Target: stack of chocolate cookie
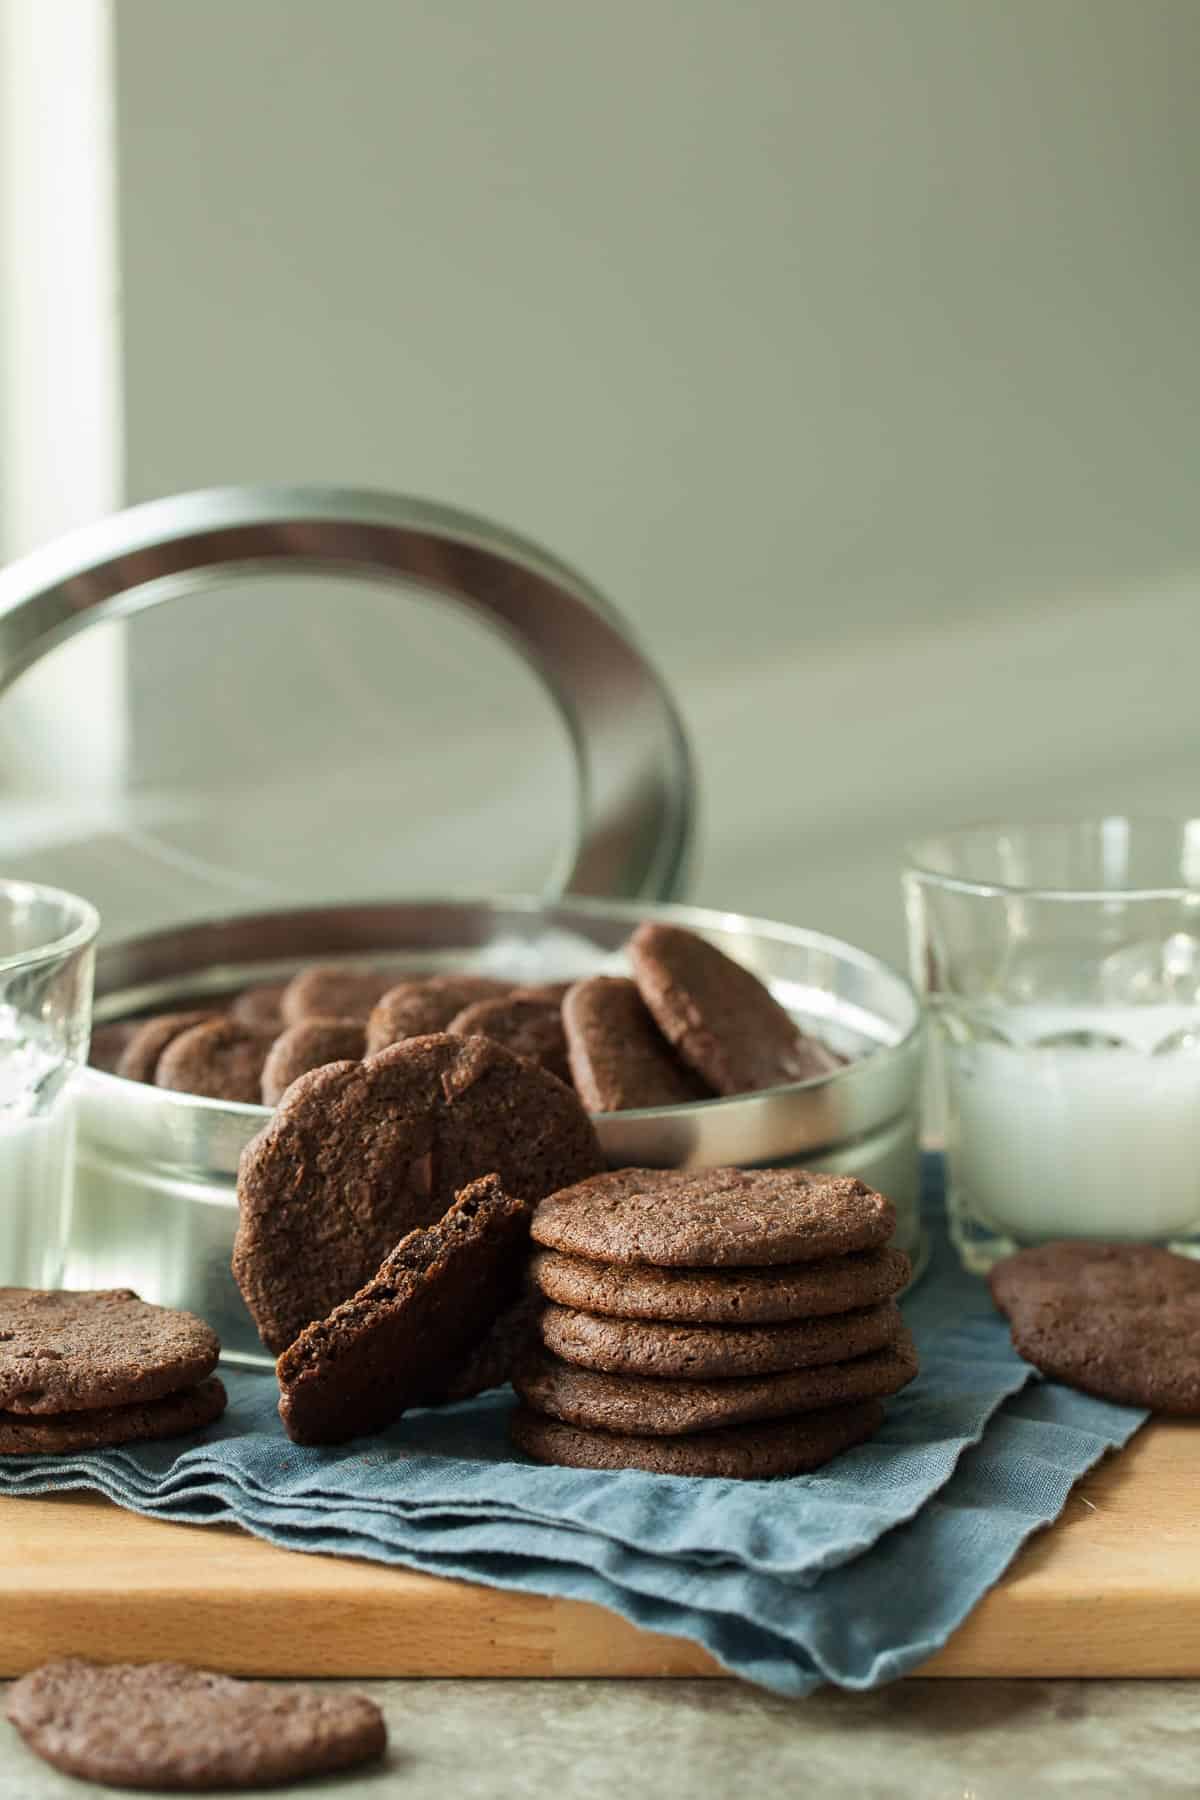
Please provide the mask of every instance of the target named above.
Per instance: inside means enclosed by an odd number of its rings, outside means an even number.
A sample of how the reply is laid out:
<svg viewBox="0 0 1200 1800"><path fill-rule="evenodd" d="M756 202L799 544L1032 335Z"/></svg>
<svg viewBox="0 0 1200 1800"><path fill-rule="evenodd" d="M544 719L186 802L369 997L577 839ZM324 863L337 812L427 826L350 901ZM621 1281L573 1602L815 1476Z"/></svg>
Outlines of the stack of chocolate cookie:
<svg viewBox="0 0 1200 1800"><path fill-rule="evenodd" d="M213 1372L221 1349L216 1334L194 1314L144 1303L130 1290L66 1291L0 1288L0 1455L59 1454L184 1435L212 1423L224 1411L227 1394Z"/></svg>
<svg viewBox="0 0 1200 1800"><path fill-rule="evenodd" d="M546 1303L537 1322L538 1345L521 1358L513 1381L522 1402L510 1425L515 1444L540 1461L607 1469L635 1468L671 1474L758 1478L808 1472L876 1433L883 1419L882 1399L911 1382L917 1371L916 1353L894 1300L911 1273L904 1253L887 1247L895 1225L891 1204L855 1179L787 1170L661 1171L626 1169L586 1180L541 1202L534 1215L532 1277Z"/></svg>

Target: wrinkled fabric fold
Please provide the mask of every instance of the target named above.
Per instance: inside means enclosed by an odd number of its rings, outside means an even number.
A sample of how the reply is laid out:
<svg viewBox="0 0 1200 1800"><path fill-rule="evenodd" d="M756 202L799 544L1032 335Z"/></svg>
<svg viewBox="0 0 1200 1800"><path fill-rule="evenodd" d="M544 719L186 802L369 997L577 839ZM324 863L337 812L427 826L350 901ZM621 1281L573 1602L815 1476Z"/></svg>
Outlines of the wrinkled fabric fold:
<svg viewBox="0 0 1200 1800"><path fill-rule="evenodd" d="M1075 1480L1108 1450L1125 1444L1146 1415L1042 1381L1018 1358L981 1282L963 1273L946 1237L938 1163L930 1161L926 1215L934 1246L929 1270L903 1306L922 1358L919 1380L890 1402L881 1434L813 1475L774 1482L741 1482L551 1468L528 1463L508 1443L505 1423L514 1400L507 1388L443 1410L413 1412L383 1435L330 1450L294 1447L278 1425L274 1377L228 1370L229 1412L217 1425L187 1442L132 1446L109 1452L0 1461L0 1493L17 1495L85 1488L153 1517L196 1524L235 1523L276 1544L310 1553L349 1555L505 1588L593 1601L646 1628L702 1644L727 1670L782 1693L802 1696L823 1682L864 1689L903 1675L939 1648L1006 1569L1026 1537L1058 1515Z"/></svg>

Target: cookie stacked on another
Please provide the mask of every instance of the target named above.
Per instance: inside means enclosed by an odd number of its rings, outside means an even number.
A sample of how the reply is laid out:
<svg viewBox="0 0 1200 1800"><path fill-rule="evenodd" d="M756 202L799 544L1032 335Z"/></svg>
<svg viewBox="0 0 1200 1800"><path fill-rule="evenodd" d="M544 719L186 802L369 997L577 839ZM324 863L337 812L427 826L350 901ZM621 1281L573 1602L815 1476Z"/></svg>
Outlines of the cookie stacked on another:
<svg viewBox="0 0 1200 1800"><path fill-rule="evenodd" d="M212 1423L225 1409L227 1394L214 1372L221 1347L214 1331L193 1314L143 1302L131 1290L69 1291L0 1288L0 1456L92 1450L183 1435Z"/></svg>
<svg viewBox="0 0 1200 1800"><path fill-rule="evenodd" d="M538 1346L521 1359L513 1381L522 1402L510 1425L515 1444L538 1460L574 1466L748 1478L796 1474L814 1469L879 1430L883 1400L915 1378L917 1356L894 1299L911 1274L907 1257L887 1245L896 1223L890 1202L855 1179L789 1170L664 1171L627 1169L587 1179L544 1200L534 1214L532 1278L545 1303L537 1321Z"/></svg>

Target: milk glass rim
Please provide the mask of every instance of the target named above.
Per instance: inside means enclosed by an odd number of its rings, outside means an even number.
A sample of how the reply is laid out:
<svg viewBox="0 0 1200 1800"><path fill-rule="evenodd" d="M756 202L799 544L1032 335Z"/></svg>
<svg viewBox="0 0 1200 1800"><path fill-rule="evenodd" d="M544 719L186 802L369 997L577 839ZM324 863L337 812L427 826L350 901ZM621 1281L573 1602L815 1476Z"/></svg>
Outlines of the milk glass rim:
<svg viewBox="0 0 1200 1800"><path fill-rule="evenodd" d="M97 909L87 900L67 890L44 884L0 878L0 909L6 908L14 902L27 903L34 900L59 905L66 913L75 915L76 922L69 930L32 948L0 957L0 974L64 959L93 942L99 932L100 918Z"/></svg>
<svg viewBox="0 0 1200 1800"><path fill-rule="evenodd" d="M1071 888L1016 884L972 879L951 874L926 861L935 845L952 845L968 838L990 835L996 838L1039 832L1075 833L1118 823L1134 828L1195 826L1200 834L1200 819L1186 814L1097 814L1065 819L983 820L926 835L905 845L904 881L937 887L947 891L980 898L1019 899L1053 902L1107 904L1172 900L1193 902L1200 908L1200 883L1179 882L1135 887Z"/></svg>

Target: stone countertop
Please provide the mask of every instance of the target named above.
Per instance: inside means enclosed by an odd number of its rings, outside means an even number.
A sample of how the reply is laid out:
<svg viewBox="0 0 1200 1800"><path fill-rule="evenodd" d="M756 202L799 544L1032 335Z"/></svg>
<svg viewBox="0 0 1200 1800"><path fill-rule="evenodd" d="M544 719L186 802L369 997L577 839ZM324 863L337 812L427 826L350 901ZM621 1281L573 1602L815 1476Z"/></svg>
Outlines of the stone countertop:
<svg viewBox="0 0 1200 1800"><path fill-rule="evenodd" d="M394 1681L358 1684L385 1708L392 1743L388 1763L375 1769L285 1791L350 1796L397 1793L411 1800L471 1800L614 1795L620 1800L656 1800L675 1794L707 1800L751 1794L889 1800L915 1795L940 1800L1023 1800L1070 1795L1106 1800L1194 1794L1200 1786L1200 1683L1180 1681L906 1681L865 1696L827 1690L803 1702L783 1700L734 1681ZM32 1758L8 1726L0 1726L0 1800L70 1800L89 1790Z"/></svg>

